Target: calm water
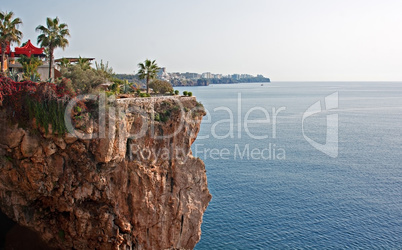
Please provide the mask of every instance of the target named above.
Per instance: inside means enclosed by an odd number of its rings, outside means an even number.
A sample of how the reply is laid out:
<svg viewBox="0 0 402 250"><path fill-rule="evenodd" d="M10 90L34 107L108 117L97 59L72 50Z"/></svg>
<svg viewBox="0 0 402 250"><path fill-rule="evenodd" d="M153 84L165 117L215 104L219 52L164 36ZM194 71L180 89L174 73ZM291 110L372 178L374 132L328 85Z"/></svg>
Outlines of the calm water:
<svg viewBox="0 0 402 250"><path fill-rule="evenodd" d="M193 153L205 161L210 191L213 197L204 216L201 241L197 244L196 249L252 249L293 248L402 248L402 83L359 83L355 82L299 83L281 83L216 85L205 87L177 88L181 91L188 90L193 92L209 112L210 116L204 118L199 136L193 147ZM333 158L314 148L303 136L302 125L303 113L312 105L335 92L339 93L339 108L308 117L304 122L304 134L321 145L326 141L326 116L338 113L339 137L338 157ZM269 119L266 123L249 123L246 130L244 122L248 112L248 120ZM273 113L282 108L276 116L275 128ZM239 112L241 121L239 126Z"/></svg>

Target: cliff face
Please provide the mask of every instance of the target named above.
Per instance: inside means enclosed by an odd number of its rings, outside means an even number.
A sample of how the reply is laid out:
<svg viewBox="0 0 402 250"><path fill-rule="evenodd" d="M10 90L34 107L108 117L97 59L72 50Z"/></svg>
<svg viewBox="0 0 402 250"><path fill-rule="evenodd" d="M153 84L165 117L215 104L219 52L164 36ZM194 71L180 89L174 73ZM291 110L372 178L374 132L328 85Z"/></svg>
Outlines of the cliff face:
<svg viewBox="0 0 402 250"><path fill-rule="evenodd" d="M157 98L123 99L117 100L114 105L106 105L107 115L98 117L87 113L73 113L73 127L81 136L46 134L43 128L37 128L34 120L30 129L19 128L18 124L11 124L5 113L0 112L0 204L2 212L19 224L35 231L51 246L59 248L92 249L140 249L193 248L200 238L202 217L211 197L208 189L204 163L199 159L194 158L190 148L198 133L204 111L198 109L198 104L193 96L184 98Z"/></svg>

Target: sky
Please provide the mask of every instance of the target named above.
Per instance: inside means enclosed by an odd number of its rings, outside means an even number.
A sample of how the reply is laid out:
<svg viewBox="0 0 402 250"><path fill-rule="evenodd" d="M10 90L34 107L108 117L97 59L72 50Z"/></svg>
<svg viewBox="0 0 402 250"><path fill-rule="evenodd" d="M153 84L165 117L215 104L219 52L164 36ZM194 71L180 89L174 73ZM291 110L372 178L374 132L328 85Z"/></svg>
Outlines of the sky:
<svg viewBox="0 0 402 250"><path fill-rule="evenodd" d="M68 24L71 33L69 48L55 50L55 57L94 57L98 61L108 61L116 73L134 74L137 69L137 64L147 59L155 60L169 72L209 72L217 74L262 74L274 81L402 81L402 0L396 0L189 0L150 0L144 1L130 0L71 0L67 1L45 0L36 1L28 0L0 1L0 11L12 11L24 21L20 29L24 33L23 42L30 38L35 45L38 34L34 29L40 24L44 25L47 17L59 17L60 21Z"/></svg>

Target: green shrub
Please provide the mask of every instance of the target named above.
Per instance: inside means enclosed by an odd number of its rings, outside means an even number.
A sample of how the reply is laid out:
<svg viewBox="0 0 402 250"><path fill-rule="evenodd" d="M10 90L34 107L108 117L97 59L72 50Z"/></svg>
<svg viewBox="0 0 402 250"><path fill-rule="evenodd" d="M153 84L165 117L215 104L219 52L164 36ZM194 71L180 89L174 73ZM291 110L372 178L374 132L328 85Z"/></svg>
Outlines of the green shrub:
<svg viewBox="0 0 402 250"><path fill-rule="evenodd" d="M188 96L191 97L193 95L192 92L188 92Z"/></svg>
<svg viewBox="0 0 402 250"><path fill-rule="evenodd" d="M85 70L78 65L70 65L66 68L62 68L62 76L66 78L71 79L74 88L81 91L81 93L87 93L91 92L101 84L105 82L103 75L98 71L92 68Z"/></svg>
<svg viewBox="0 0 402 250"><path fill-rule="evenodd" d="M179 90L175 90L174 93L175 95L179 95Z"/></svg>
<svg viewBox="0 0 402 250"><path fill-rule="evenodd" d="M149 83L149 87L153 89L155 93L157 93L164 94L168 92L172 92L173 90L173 88L170 82L162 80L156 79L158 80L154 80Z"/></svg>
<svg viewBox="0 0 402 250"><path fill-rule="evenodd" d="M188 92L187 91L183 91L183 95L186 96L187 96Z"/></svg>
<svg viewBox="0 0 402 250"><path fill-rule="evenodd" d="M76 108L74 108L76 112L80 113L82 111L81 107L77 106L74 107Z"/></svg>
<svg viewBox="0 0 402 250"><path fill-rule="evenodd" d="M48 134L48 127L50 123L52 126L53 133L57 132L60 134L64 134L67 130L65 126L64 117L65 103L57 100L49 100L38 102L31 98L27 98L26 101L27 106L30 120L34 118L36 119L36 124L41 126L45 128L46 134Z"/></svg>

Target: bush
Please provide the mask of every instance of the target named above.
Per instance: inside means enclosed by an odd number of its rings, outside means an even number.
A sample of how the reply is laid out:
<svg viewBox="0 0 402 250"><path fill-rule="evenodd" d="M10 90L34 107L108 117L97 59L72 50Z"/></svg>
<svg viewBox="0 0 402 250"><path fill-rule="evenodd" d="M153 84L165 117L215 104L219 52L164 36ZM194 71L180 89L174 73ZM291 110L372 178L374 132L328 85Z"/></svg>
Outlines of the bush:
<svg viewBox="0 0 402 250"><path fill-rule="evenodd" d="M86 70L82 69L79 65L70 65L66 68L62 68L62 76L71 80L73 85L76 90L80 90L82 94L83 93L87 93L91 92L101 84L105 82L104 76L99 73L99 72L92 68Z"/></svg>
<svg viewBox="0 0 402 250"><path fill-rule="evenodd" d="M154 80L149 83L149 87L153 89L155 93L165 94L165 93L173 91L173 88L170 82L162 80Z"/></svg>
<svg viewBox="0 0 402 250"><path fill-rule="evenodd" d="M122 86L121 91L119 92L126 94L128 94L134 91L132 87L128 84L127 80Z"/></svg>
<svg viewBox="0 0 402 250"><path fill-rule="evenodd" d="M159 113L156 113L154 116L154 120L156 121L160 121L160 117Z"/></svg>
<svg viewBox="0 0 402 250"><path fill-rule="evenodd" d="M115 94L119 94L120 92L120 85L117 83L115 83L110 86L110 91L114 93Z"/></svg>
<svg viewBox="0 0 402 250"><path fill-rule="evenodd" d="M188 96L191 97L193 95L192 92L188 92Z"/></svg>
<svg viewBox="0 0 402 250"><path fill-rule="evenodd" d="M186 96L187 96L188 92L187 91L183 91L183 95Z"/></svg>
<svg viewBox="0 0 402 250"><path fill-rule="evenodd" d="M175 90L174 93L175 95L179 95L179 90Z"/></svg>
<svg viewBox="0 0 402 250"><path fill-rule="evenodd" d="M30 126L30 121L35 118L37 124L45 128L46 132L48 132L49 123L51 124L54 132L61 134L65 133L66 129L64 121L64 112L68 101L74 96L67 90L63 84L57 85L48 82L38 83L29 81L19 82L13 82L10 78L0 77L0 101L3 100L3 105L9 113L9 117L24 126Z"/></svg>

